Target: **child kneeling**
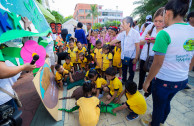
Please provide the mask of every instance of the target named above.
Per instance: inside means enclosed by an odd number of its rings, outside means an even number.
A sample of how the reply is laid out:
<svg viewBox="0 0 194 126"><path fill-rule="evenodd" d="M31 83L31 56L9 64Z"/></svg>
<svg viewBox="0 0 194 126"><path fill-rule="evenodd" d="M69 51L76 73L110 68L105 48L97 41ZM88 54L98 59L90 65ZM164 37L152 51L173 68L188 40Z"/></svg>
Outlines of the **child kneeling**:
<svg viewBox="0 0 194 126"><path fill-rule="evenodd" d="M147 107L145 99L141 93L137 90L137 86L136 83L132 82L127 82L125 86L125 90L123 90L123 91L119 96L118 100L115 102L117 103L119 102L121 97L125 94L125 95L127 99L127 101L121 106L114 109L113 108L113 113L115 113L120 110L122 110L128 108L130 112L129 115L127 115L126 119L128 120L132 120L137 119L139 114L145 114L145 113L147 109Z"/></svg>
<svg viewBox="0 0 194 126"><path fill-rule="evenodd" d="M100 101L97 97L93 96L92 97L92 92L93 86L91 82L85 82L83 85L83 87L84 97L81 97L78 101L77 99L76 105L79 106L79 121L81 126L96 126L99 120L100 113L100 109L99 107Z"/></svg>
<svg viewBox="0 0 194 126"><path fill-rule="evenodd" d="M55 64L55 68L57 72L56 71L55 79L61 90L63 90L63 80L65 82L67 79L68 76L70 78L70 82L74 82L74 81L72 77L71 72L69 72L69 71L64 69L62 65L57 64L56 66Z"/></svg>
<svg viewBox="0 0 194 126"><path fill-rule="evenodd" d="M108 86L103 88L103 89L105 92L109 92L109 95L107 95L107 102L106 100L105 104L108 104L114 100L120 95L123 90L121 81L117 78L119 77L114 76L117 74L116 70L112 67L110 67L106 69L105 73L106 77L109 81L109 82Z"/></svg>

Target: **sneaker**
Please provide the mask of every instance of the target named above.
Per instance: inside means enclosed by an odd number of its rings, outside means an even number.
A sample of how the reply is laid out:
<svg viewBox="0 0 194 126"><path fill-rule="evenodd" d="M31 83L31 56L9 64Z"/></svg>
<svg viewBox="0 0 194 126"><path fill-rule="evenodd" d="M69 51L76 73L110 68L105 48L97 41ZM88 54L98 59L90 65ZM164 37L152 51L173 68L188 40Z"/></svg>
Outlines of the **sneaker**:
<svg viewBox="0 0 194 126"><path fill-rule="evenodd" d="M150 122L146 120L142 119L140 119L140 124L141 122L142 126L151 126Z"/></svg>
<svg viewBox="0 0 194 126"><path fill-rule="evenodd" d="M139 118L139 115L135 114L131 114L130 112L130 114L126 116L126 119L129 121L135 120L135 119Z"/></svg>
<svg viewBox="0 0 194 126"><path fill-rule="evenodd" d="M152 113L148 114L143 115L141 119L140 118L140 123L144 126L151 126L151 124L150 124L152 120Z"/></svg>

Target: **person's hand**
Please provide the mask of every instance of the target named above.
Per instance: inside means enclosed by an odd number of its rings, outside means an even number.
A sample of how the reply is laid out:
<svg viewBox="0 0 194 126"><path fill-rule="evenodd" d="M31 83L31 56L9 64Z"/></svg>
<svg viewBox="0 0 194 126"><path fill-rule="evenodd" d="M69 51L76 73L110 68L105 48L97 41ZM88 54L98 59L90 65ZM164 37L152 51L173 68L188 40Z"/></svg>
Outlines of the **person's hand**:
<svg viewBox="0 0 194 126"><path fill-rule="evenodd" d="M121 66L121 62L117 65Z"/></svg>
<svg viewBox="0 0 194 126"><path fill-rule="evenodd" d="M111 111L114 113L116 113L116 110L114 109Z"/></svg>
<svg viewBox="0 0 194 126"><path fill-rule="evenodd" d="M70 82L73 83L75 81L72 79L70 79Z"/></svg>
<svg viewBox="0 0 194 126"><path fill-rule="evenodd" d="M31 71L36 68L36 67L35 63L34 65L29 64L31 63L27 63L23 65L23 70L26 71Z"/></svg>
<svg viewBox="0 0 194 126"><path fill-rule="evenodd" d="M105 104L107 105L112 101L106 101Z"/></svg>
<svg viewBox="0 0 194 126"><path fill-rule="evenodd" d="M134 64L138 63L137 62L137 59L135 57L132 62Z"/></svg>
<svg viewBox="0 0 194 126"><path fill-rule="evenodd" d="M119 97L115 102L115 103L119 103L120 101Z"/></svg>
<svg viewBox="0 0 194 126"><path fill-rule="evenodd" d="M149 34L148 34L144 37L148 38L151 38Z"/></svg>
<svg viewBox="0 0 194 126"><path fill-rule="evenodd" d="M145 93L149 93L148 92L147 90L150 84L151 83L149 83L145 81L143 85L143 91L144 89Z"/></svg>
<svg viewBox="0 0 194 126"><path fill-rule="evenodd" d="M49 54L46 53L46 58L49 58Z"/></svg>

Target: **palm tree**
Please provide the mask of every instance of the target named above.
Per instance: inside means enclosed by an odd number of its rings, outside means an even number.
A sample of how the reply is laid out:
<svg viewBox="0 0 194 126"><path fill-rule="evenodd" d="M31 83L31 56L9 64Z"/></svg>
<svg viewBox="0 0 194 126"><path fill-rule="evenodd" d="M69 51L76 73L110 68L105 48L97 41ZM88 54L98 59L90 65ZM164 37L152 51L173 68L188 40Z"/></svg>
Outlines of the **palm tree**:
<svg viewBox="0 0 194 126"><path fill-rule="evenodd" d="M95 24L93 23L96 18L101 14L99 13L96 5L91 5L91 10L90 10L88 15L85 17L92 17L92 25Z"/></svg>

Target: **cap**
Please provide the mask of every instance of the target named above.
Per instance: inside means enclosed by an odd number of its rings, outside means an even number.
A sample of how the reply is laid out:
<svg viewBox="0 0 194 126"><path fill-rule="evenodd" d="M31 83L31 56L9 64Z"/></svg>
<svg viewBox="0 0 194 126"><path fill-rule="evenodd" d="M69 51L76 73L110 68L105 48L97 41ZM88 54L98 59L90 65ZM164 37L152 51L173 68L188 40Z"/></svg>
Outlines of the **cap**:
<svg viewBox="0 0 194 126"><path fill-rule="evenodd" d="M147 15L146 18L147 20L151 18L152 20L152 16L151 15Z"/></svg>

